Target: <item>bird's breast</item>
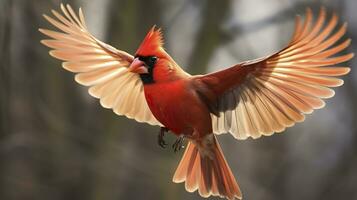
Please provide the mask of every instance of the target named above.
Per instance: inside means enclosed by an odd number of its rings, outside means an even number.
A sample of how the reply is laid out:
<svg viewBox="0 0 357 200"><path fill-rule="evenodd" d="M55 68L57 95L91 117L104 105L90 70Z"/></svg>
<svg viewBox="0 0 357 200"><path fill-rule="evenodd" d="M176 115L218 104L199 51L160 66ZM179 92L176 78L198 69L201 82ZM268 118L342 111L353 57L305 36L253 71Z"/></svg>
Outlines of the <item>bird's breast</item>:
<svg viewBox="0 0 357 200"><path fill-rule="evenodd" d="M200 109L203 105L193 90L191 90L187 81L183 80L174 81L167 83L161 83L149 84L144 86L145 96L147 102L149 107L156 119L160 121L163 125L178 135L180 134L184 134L185 131L192 129L195 125L196 121L201 119L203 115L210 115L205 109Z"/></svg>

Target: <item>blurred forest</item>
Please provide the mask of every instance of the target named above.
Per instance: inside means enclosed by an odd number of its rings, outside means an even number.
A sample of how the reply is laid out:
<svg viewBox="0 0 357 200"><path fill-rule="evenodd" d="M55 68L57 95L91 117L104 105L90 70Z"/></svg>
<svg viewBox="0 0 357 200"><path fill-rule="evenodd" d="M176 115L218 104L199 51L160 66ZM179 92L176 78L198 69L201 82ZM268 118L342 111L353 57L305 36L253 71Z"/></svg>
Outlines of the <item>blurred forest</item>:
<svg viewBox="0 0 357 200"><path fill-rule="evenodd" d="M134 53L149 28L155 24L162 28L166 41L165 47L178 63L190 73L197 74L224 68L245 60L261 57L277 51L287 43L292 35L295 14L303 14L308 5L317 13L320 6L325 6L329 12L336 11L342 20L349 23L347 36L354 40L349 51L357 51L357 0L323 0L319 1L295 0L132 0L0 0L0 104L1 108L0 123L0 200L7 200L78 200L165 199L176 200L201 199L197 193L186 193L183 184L173 184L171 179L183 152L174 153L171 148L161 149L157 144L157 134L160 129L115 115L111 110L103 109L97 100L89 96L86 89L74 82L73 75L60 68L60 62L48 55L48 49L38 42L45 37L38 32L38 27L53 28L43 19L42 14L49 14L51 9L59 10L59 3L69 3L75 8L82 7L90 30L98 38L118 48ZM344 77L345 85L336 89L336 96L327 101L327 106L307 117L306 121L288 129L284 133L256 140L236 141L228 134L219 137L225 155L243 191L244 199L255 200L308 200L357 199L357 108L357 83L356 58L349 63L352 68L351 74ZM166 140L171 143L176 139L170 135Z"/></svg>

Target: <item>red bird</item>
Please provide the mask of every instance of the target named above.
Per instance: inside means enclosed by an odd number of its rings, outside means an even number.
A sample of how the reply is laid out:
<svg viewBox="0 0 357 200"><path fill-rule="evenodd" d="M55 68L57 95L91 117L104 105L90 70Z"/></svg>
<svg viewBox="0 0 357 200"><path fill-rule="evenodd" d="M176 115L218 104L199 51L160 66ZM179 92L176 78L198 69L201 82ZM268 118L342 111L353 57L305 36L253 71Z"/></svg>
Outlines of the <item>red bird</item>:
<svg viewBox="0 0 357 200"><path fill-rule="evenodd" d="M350 45L351 39L336 43L346 33L346 23L333 34L339 18L334 14L326 24L326 10L322 8L315 22L313 22L311 9L307 9L304 23L297 17L295 31L291 41L285 48L269 56L255 60L244 62L211 74L192 76L184 71L163 48L163 40L161 32L153 27L147 34L134 56L110 46L98 40L88 32L81 9L78 17L69 5L65 6L61 5L62 15L55 11L51 11L57 19L44 15L47 20L63 32L40 29L42 33L52 38L40 41L45 45L54 49L49 52L51 56L65 61L62 67L77 74L74 79L82 85L89 86L89 94L99 99L103 107L113 109L116 114L161 127L159 138L160 145L164 146L163 135L168 129L180 138L175 144L175 150L181 147L182 137L187 138L189 142L172 180L177 183L184 182L187 191L192 192L197 190L202 197L218 196L230 199L241 199L242 195L238 185L224 156L215 135L230 132L236 139L257 138L271 135L304 120L304 115L325 106L323 99L332 97L334 92L330 87L342 86L343 80L334 77L346 74L351 70L347 67L339 67L338 64L348 61L353 57L353 53L342 55L336 55Z"/></svg>

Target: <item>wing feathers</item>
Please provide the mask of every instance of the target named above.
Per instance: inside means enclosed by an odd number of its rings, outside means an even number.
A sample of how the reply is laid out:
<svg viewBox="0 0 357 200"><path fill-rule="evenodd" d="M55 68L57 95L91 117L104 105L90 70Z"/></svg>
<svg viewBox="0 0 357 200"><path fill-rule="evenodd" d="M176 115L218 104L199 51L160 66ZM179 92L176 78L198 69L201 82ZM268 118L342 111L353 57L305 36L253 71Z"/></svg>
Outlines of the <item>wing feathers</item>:
<svg viewBox="0 0 357 200"><path fill-rule="evenodd" d="M269 57L239 64L225 70L201 77L202 80L213 79L208 86L213 91L225 91L222 96L217 92L220 109L220 116L212 116L212 124L215 133L219 134L229 132L238 139L244 139L248 137L257 138L263 135L271 135L304 120L306 114L312 113L314 109L319 109L325 106L323 99L332 97L335 91L329 88L343 85L343 80L335 77L347 74L350 68L335 66L351 59L354 55L353 52L336 56L351 44L350 38L339 42L346 32L347 24L343 24L336 32L332 33L338 23L338 17L334 13L325 27L326 10L322 7L314 24L311 9L307 9L304 23L302 25L300 16L296 17L295 31L291 40L287 47ZM237 81L232 82L234 75ZM237 105L232 108L226 105ZM228 92L235 95L227 95Z"/></svg>
<svg viewBox="0 0 357 200"><path fill-rule="evenodd" d="M299 34L302 28L301 23L301 17L298 15L297 14L295 21L295 30L291 40L289 44L289 46L295 44L297 41L299 37Z"/></svg>
<svg viewBox="0 0 357 200"><path fill-rule="evenodd" d="M121 67L121 63L118 61L109 61L105 62L99 61L95 60L97 61L78 62L64 62L62 66L69 71L74 72L86 72L91 71L97 69L111 67L118 66L116 67Z"/></svg>
<svg viewBox="0 0 357 200"><path fill-rule="evenodd" d="M53 39L46 39L41 41L41 43L51 48L50 55L58 59L65 61L62 66L69 71L76 73L75 80L79 83L86 86L90 86L88 91L90 95L100 99L100 103L103 107L112 109L117 115L125 115L140 122L146 122L153 125L161 125L152 114L146 102L143 92L143 86L138 75L128 72L127 68L133 60L133 56L123 51L118 50L111 46L100 41L90 34L85 23L83 12L79 8L79 18L68 4L65 6L61 4L61 8L63 15L53 10L51 11L55 18L45 15L43 17L61 32L44 29L39 29L40 32Z"/></svg>

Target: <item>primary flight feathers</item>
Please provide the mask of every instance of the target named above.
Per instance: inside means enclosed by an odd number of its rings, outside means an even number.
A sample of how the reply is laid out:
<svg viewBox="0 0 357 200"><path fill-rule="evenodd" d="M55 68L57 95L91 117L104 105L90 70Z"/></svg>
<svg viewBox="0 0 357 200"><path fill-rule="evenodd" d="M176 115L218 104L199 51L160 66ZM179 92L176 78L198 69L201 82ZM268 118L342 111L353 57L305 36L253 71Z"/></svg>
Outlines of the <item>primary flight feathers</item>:
<svg viewBox="0 0 357 200"><path fill-rule="evenodd" d="M343 80L334 77L346 74L351 70L347 67L335 65L348 61L353 57L353 53L335 56L350 45L352 39L347 39L341 42L338 42L346 32L347 25L343 24L335 33L332 33L337 25L338 18L336 14L326 23L326 12L324 8L321 8L320 13L314 24L311 9L307 9L305 22L302 24L299 16L297 17L294 35L289 45L282 50L272 55L257 61L249 62L238 64L244 68L251 68L243 81L239 80L240 84L232 83L227 86L221 87L222 83L229 77L233 77L242 72L236 71L234 67L208 75L202 79L213 76L218 77L220 84L213 85L218 94L223 94L218 101L218 108L221 108L219 117L213 115L213 128L215 133L218 134L230 132L236 139L245 139L248 137L257 138L263 135L270 135L276 132L281 132L287 127L293 126L295 122L300 122L304 120L304 114L312 113L314 109L318 109L324 107L325 103L322 99L330 98L334 95L334 91L329 88L343 85Z"/></svg>
<svg viewBox="0 0 357 200"><path fill-rule="evenodd" d="M118 50L113 47L98 40L88 32L81 9L79 11L79 19L69 5L65 6L61 5L62 15L52 9L52 12L56 19L50 17L46 15L43 16L53 25L63 32L59 32L43 29L38 30L53 39L48 39L40 41L45 45L55 50L50 50L50 55L64 61L62 67L77 74L74 79L82 85L89 86L89 93L94 97L99 98L102 106L106 108L111 108L117 115L123 115L141 122L145 122L154 125L161 125L152 114L146 102L143 91L143 85L139 77L135 74L126 70L133 60L133 56L123 51Z"/></svg>

